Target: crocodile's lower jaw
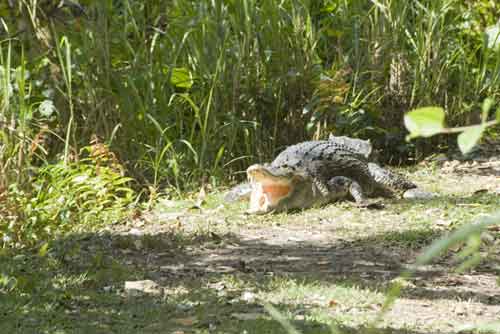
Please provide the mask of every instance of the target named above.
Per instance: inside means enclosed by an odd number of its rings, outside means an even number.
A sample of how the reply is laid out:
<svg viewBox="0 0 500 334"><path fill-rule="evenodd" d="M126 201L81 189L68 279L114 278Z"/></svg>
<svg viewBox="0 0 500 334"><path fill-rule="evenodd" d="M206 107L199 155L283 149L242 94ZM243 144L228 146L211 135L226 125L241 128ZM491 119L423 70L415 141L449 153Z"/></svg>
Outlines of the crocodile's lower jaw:
<svg viewBox="0 0 500 334"><path fill-rule="evenodd" d="M256 214L261 213L266 213L274 210L282 199L288 197L293 188L290 184L282 183L275 183L264 180L261 182L252 182L252 190L250 198L250 203L248 213L252 213Z"/></svg>
<svg viewBox="0 0 500 334"><path fill-rule="evenodd" d="M247 169L247 174L252 186L252 190L250 198L250 203L248 213L256 214L269 212L274 210L282 199L289 196L293 189L291 182L272 176L263 166L257 165L253 165Z"/></svg>
<svg viewBox="0 0 500 334"><path fill-rule="evenodd" d="M274 210L278 205L281 200L289 195L292 189L291 185L281 184L264 184L257 182L252 184L252 192L250 198L250 203L248 213L258 214L259 213L266 213Z"/></svg>

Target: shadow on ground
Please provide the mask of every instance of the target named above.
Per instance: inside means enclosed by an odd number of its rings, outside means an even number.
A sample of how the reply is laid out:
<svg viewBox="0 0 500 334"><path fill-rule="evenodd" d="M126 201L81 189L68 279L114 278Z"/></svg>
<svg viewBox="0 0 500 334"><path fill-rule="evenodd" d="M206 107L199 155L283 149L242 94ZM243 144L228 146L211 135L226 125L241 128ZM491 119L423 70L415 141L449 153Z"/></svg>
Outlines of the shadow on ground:
<svg viewBox="0 0 500 334"><path fill-rule="evenodd" d="M386 291L392 279L396 278L414 258L415 245L425 245L440 235L436 232L424 231L405 231L347 241L340 240L331 245L297 242L273 244L260 240L244 240L235 234L219 235L211 233L202 236L165 233L153 235L123 235L106 233L73 235L52 242L49 254L13 253L6 252L0 256L3 289L0 292L0 321L8 333L160 333L166 330L183 332L258 333L286 333L278 322L270 318L258 301L241 299L241 291L272 292L279 280L320 284L330 284L372 291ZM500 304L500 292L495 293L464 289L463 285L468 282L447 279L451 266L448 258L441 258L432 266L417 271L411 285L404 289L403 296L410 299L467 299L487 305ZM330 333L331 329L322 321L315 320L310 308L301 304L277 302L275 306L293 320L293 325L305 333ZM152 280L163 288L151 294L131 295L123 291L124 281ZM491 273L487 267L466 275L470 285L479 282L485 273ZM379 330L375 333L421 333L416 331L388 328ZM340 333L365 333L364 328L343 326ZM243 285L237 288L228 283L237 279ZM438 290L433 284L436 280L442 283ZM403 246L409 239L413 243L407 248Z"/></svg>

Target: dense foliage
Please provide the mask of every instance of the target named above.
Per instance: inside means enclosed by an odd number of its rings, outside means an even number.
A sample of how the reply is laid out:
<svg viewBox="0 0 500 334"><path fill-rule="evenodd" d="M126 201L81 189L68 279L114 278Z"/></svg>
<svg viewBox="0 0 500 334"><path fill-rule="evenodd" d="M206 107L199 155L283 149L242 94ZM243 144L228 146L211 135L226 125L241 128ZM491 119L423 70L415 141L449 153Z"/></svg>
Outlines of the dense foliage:
<svg viewBox="0 0 500 334"><path fill-rule="evenodd" d="M349 1L267 0L162 0L148 1L122 0L48 1L5 1L0 3L0 195L0 209L11 213L3 217L65 217L61 212L75 212L75 219L87 219L80 216L82 198L70 184L84 175L106 184L104 193L118 210L132 201L131 180L114 171L98 174L99 164L82 153L81 147L94 147L95 140L112 153L116 164L148 192L185 190L201 183L215 183L235 176L253 161L266 160L285 145L306 139L325 137L331 132L371 139L384 150L385 159L398 161L428 153L423 146L404 142L403 113L424 104L444 106L450 125L476 123L481 117L480 103L487 97L497 99L500 92L500 45L498 41L500 5L494 0ZM46 207L47 198L58 198L58 192L67 196L67 209ZM36 214L27 213L27 205L16 198L35 202ZM436 144L447 144L443 137L434 139ZM11 219L0 218L11 226Z"/></svg>

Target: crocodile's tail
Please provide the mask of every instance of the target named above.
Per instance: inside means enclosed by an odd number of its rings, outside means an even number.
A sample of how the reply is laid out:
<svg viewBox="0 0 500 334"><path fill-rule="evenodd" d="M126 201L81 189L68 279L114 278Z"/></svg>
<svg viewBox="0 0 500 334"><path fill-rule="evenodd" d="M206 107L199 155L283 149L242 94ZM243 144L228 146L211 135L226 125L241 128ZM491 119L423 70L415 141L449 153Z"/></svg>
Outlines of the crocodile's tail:
<svg viewBox="0 0 500 334"><path fill-rule="evenodd" d="M374 163L368 163L368 167L370 175L372 176L376 184L380 190L394 194L403 195L407 190L417 188L417 186L403 176L399 174L383 168L378 165Z"/></svg>
<svg viewBox="0 0 500 334"><path fill-rule="evenodd" d="M224 195L224 200L227 202L232 202L248 200L250 199L251 191L252 193L252 188L250 184L246 182L238 185L234 187L230 190Z"/></svg>

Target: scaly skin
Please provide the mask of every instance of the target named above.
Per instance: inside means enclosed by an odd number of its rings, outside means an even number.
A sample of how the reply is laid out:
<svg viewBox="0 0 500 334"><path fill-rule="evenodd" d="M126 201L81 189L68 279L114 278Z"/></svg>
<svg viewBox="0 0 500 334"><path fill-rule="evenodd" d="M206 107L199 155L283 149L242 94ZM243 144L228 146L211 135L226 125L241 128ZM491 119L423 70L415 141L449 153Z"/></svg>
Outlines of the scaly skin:
<svg viewBox="0 0 500 334"><path fill-rule="evenodd" d="M318 152L322 152L321 155L330 156L353 156L365 160L370 159L373 151L371 143L368 141L352 138L335 136L331 135L328 140L305 142L297 145L291 146L277 156L273 162L273 166L278 167L283 167L289 163L292 166L296 165L302 161L304 157L312 159L319 157ZM243 183L233 188L226 194L224 199L229 202L240 200L249 200L252 192L252 186L248 183ZM295 159L295 164L291 161Z"/></svg>
<svg viewBox="0 0 500 334"><path fill-rule="evenodd" d="M250 206L249 213L261 213L285 211L293 209L303 209L351 197L360 205L364 206L368 205L367 196L397 196L410 197L412 193L418 197L428 197L429 193L421 192L411 192L417 189L416 185L399 175L368 161L371 151L371 146L369 142L343 137L334 137L326 141L313 141L300 143L289 147L279 154L271 164L253 165L247 169L247 175L250 182Z"/></svg>
<svg viewBox="0 0 500 334"><path fill-rule="evenodd" d="M282 166L274 166L274 162L269 165L254 165L248 168L247 173L251 184L258 185L266 185L258 191L253 191L254 197L250 207L249 213L261 213L287 211L291 209L304 209L352 197L358 205L365 206L371 205L366 197L380 195L387 196L402 195L408 190L416 188L414 184L408 181L401 176L384 169L375 164L366 162L353 157L332 155L322 160L304 160L297 166L286 165ZM278 188L283 189L282 185L286 185L287 191L273 191L274 184Z"/></svg>
<svg viewBox="0 0 500 334"><path fill-rule="evenodd" d="M361 149L355 146L346 144L344 138L341 143L336 140L330 139L331 140L319 141L309 141L290 146L283 151L275 158L271 164L274 167L284 167L288 166L296 168L299 168L306 165L309 161L329 160L341 157L349 157L356 158L360 160L367 161L371 153L371 145L369 151Z"/></svg>

